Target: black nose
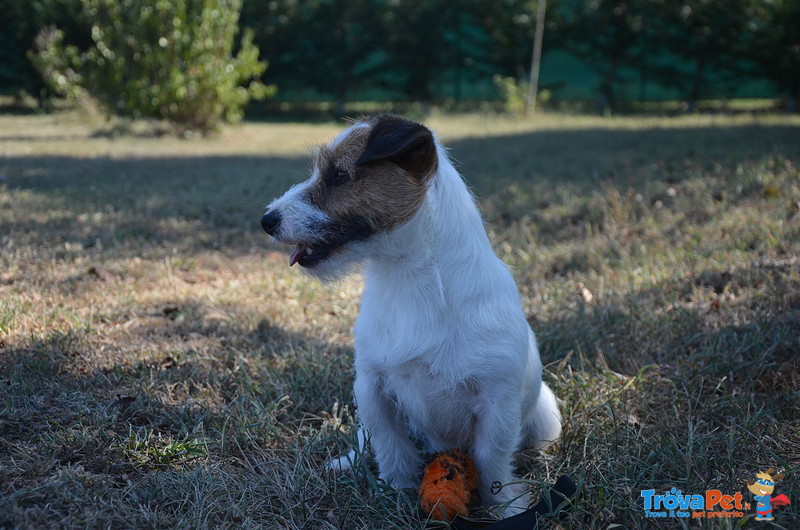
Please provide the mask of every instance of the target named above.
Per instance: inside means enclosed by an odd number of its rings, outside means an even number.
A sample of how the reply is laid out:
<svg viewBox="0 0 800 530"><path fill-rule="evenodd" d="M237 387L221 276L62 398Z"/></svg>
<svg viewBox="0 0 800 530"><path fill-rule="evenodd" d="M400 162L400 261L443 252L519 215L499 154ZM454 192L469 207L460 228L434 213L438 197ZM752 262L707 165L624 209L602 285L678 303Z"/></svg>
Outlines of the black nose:
<svg viewBox="0 0 800 530"><path fill-rule="evenodd" d="M269 211L263 215L260 221L262 228L269 234L273 236L281 220L281 217L278 211Z"/></svg>

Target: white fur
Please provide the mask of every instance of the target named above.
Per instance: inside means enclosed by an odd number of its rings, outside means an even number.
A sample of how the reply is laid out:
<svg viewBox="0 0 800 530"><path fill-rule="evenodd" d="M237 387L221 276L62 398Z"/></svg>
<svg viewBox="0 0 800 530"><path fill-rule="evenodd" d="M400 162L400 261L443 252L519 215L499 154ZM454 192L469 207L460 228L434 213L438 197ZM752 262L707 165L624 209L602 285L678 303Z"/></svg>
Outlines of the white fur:
<svg viewBox="0 0 800 530"><path fill-rule="evenodd" d="M473 197L437 141L438 168L430 181L424 202L411 220L391 232L377 234L364 241L354 242L329 260L333 269L346 270L352 262L364 262L365 286L355 329L355 395L361 424L366 429L379 466L380 478L396 487L416 487L423 463L415 442L433 452L459 447L469 451L480 474L480 494L484 505L509 504L506 515L526 509L529 498L512 474L512 454L521 447L541 447L559 436L561 427L556 398L541 379L542 368L534 335L526 320L512 275L492 249ZM288 194L274 203L284 210L284 224L290 219L299 234L315 223L301 217L307 210ZM333 469L346 470L355 455L351 454L330 462ZM497 493L492 493L492 484L497 481L506 485ZM357 450L364 451L363 432Z"/></svg>
<svg viewBox="0 0 800 530"><path fill-rule="evenodd" d="M280 225L281 233L275 237L282 241L298 241L311 242L323 239L326 233L320 232L319 227L327 224L330 220L329 216L323 211L317 208L303 199L303 195L310 185L318 177L316 170L310 179L293 186L282 196L274 201L268 206L268 210L280 210L283 220Z"/></svg>

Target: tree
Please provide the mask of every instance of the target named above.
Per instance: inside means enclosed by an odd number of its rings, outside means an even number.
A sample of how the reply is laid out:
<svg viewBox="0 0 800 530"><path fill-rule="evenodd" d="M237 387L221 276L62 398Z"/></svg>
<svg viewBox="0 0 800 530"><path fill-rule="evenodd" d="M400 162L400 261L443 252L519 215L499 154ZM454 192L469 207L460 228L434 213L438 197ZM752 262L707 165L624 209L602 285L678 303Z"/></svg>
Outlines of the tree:
<svg viewBox="0 0 800 530"><path fill-rule="evenodd" d="M193 130L204 132L212 130L222 121L235 122L242 117L243 108L251 98L263 98L274 90L261 83L260 78L267 64L258 60L258 49L253 45L251 32L244 32L237 46L238 20L242 0L82 0L81 16L91 23L92 46L84 51L65 43L63 30L53 29L43 31L38 40L38 52L32 55L32 59L47 83L58 92L74 98L88 93L108 114L162 119L172 124L178 131Z"/></svg>
<svg viewBox="0 0 800 530"><path fill-rule="evenodd" d="M660 0L655 10L659 22L654 28L652 40L661 53L652 55L653 63L651 68L655 77L661 85L678 89L689 103L689 108L694 109L698 100L712 95L710 88L712 80L734 85L744 71L739 43L753 14L747 8L753 0L683 0L676 2L669 0Z"/></svg>
<svg viewBox="0 0 800 530"><path fill-rule="evenodd" d="M601 108L615 108L617 86L621 80L623 68L637 69L641 63L643 19L642 13L644 4L650 0L591 0L587 2L572 0L560 2L552 12L548 26L553 31L560 33L563 47L586 62L600 77L599 91Z"/></svg>
<svg viewBox="0 0 800 530"><path fill-rule="evenodd" d="M255 0L244 3L243 25L254 31L254 41L271 60L271 74L281 82L281 88L315 90L320 95L334 97L340 109L354 91L380 81L386 61L385 51L380 44L385 29L381 20L384 10L380 2L369 0L276 0L268 3Z"/></svg>
<svg viewBox="0 0 800 530"><path fill-rule="evenodd" d="M81 0L7 0L6 8L0 21L0 92L8 94L23 92L38 98L45 98L49 96L47 88L41 76L27 57L29 50L33 47L36 37L42 29L54 25L64 29L68 35L68 43L85 50L91 42L90 35L90 25L79 19L81 8Z"/></svg>
<svg viewBox="0 0 800 530"><path fill-rule="evenodd" d="M753 71L771 81L787 98L789 111L797 111L800 98L800 3L795 0L774 0L769 2L759 1L752 9L753 14L748 25L748 38L743 44L743 54L751 59Z"/></svg>
<svg viewBox="0 0 800 530"><path fill-rule="evenodd" d="M255 41L271 61L270 72L283 88L315 91L312 95L333 97L340 107L356 93L379 88L395 97L423 101L435 99L437 86L450 81L458 88L459 81L467 82L475 75L490 77L494 70L493 60L501 54L487 27L488 15L509 11L494 6L492 2L476 2L472 0L398 0L390 2L385 0L277 0L270 2L247 0L243 8L242 23L255 31Z"/></svg>
<svg viewBox="0 0 800 530"><path fill-rule="evenodd" d="M26 59L25 54L35 35L32 26L32 18L27 14L23 4L25 0L9 0L0 23L0 75L0 90L7 93L16 89L36 93L41 85L41 80L37 78L36 73Z"/></svg>

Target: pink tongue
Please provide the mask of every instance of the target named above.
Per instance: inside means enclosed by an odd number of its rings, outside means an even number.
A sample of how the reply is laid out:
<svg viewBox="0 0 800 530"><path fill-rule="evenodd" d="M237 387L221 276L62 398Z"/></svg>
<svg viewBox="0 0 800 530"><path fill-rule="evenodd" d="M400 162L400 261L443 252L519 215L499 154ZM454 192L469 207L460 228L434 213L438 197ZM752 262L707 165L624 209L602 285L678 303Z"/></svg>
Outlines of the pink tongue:
<svg viewBox="0 0 800 530"><path fill-rule="evenodd" d="M290 267L297 263L301 257L305 254L308 247L302 244L298 244L292 252L290 256L289 263Z"/></svg>

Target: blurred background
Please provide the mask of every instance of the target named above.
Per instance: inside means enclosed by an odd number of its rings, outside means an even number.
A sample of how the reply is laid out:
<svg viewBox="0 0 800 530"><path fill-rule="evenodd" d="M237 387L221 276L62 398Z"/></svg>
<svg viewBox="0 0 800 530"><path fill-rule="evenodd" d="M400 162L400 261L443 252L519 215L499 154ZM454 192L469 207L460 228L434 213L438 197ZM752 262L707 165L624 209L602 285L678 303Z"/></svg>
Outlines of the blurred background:
<svg viewBox="0 0 800 530"><path fill-rule="evenodd" d="M538 13L543 14L540 74L536 94L537 104L547 109L601 112L683 111L752 107L796 110L800 89L800 2L791 0L588 0L476 0L175 0L5 0L0 28L0 90L5 105L47 108L55 97L90 98L106 112L186 121L185 113L206 113L216 104L220 120L236 121L245 110L250 116L303 111L337 116L377 107L403 110L412 105L471 111L483 107L513 111L524 110L529 96ZM211 117L190 119L189 128L204 128Z"/></svg>

